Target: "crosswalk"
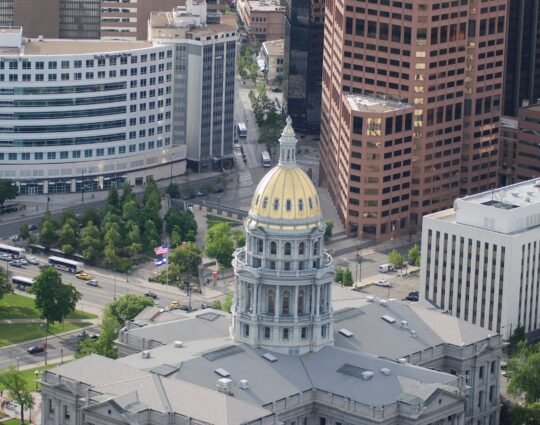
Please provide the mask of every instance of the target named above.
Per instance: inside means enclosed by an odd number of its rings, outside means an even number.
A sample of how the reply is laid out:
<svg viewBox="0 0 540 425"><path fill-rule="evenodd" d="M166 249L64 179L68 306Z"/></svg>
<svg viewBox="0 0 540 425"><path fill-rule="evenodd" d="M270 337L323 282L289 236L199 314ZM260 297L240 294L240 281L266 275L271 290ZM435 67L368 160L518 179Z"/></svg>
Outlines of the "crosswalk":
<svg viewBox="0 0 540 425"><path fill-rule="evenodd" d="M251 174L249 170L244 170L239 173L238 178L238 186L241 187L245 187L252 186L253 184L253 180Z"/></svg>

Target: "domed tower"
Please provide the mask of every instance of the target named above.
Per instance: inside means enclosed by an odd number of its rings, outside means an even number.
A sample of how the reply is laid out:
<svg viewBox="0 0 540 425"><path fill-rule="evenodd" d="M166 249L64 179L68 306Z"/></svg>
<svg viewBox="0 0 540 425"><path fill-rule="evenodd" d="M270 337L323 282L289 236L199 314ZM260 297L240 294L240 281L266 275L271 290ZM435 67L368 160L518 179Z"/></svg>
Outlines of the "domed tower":
<svg viewBox="0 0 540 425"><path fill-rule="evenodd" d="M288 354L301 354L319 349L333 343L333 318L331 302L334 267L331 256L324 251L324 238L325 226L316 189L308 176L296 163L296 139L290 117L280 139L280 151L279 164L267 173L259 184L253 197L249 214L245 221L246 237L246 247L235 251L233 263L236 281L232 312L233 318L231 331L234 340L273 351Z"/></svg>

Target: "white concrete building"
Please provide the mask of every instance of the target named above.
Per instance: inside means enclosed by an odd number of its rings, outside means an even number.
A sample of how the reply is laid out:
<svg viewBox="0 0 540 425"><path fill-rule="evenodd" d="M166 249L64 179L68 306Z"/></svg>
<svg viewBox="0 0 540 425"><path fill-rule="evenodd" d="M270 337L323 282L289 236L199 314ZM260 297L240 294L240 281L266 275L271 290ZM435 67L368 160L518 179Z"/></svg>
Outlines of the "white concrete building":
<svg viewBox="0 0 540 425"><path fill-rule="evenodd" d="M527 333L540 329L539 305L540 289L540 180L531 180L488 192L457 199L453 208L426 216L423 221L420 295L455 316L495 332L499 332L507 339L518 326L524 326Z"/></svg>
<svg viewBox="0 0 540 425"><path fill-rule="evenodd" d="M178 6L173 11L152 13L148 25L149 40L157 43L173 44L175 51L174 104L174 119L173 138L176 142L187 146L188 166L197 173L212 170L231 169L233 162L235 59L237 36L235 18L231 15L222 15L218 12L207 11L206 1L188 1L185 6Z"/></svg>
<svg viewBox="0 0 540 425"><path fill-rule="evenodd" d="M126 42L71 40L23 39L21 27L0 30L0 178L11 178L20 186L21 194L57 193L101 190L127 181L131 184L143 184L148 175L160 179L185 173L186 146L175 145L172 138L173 110L174 48L167 45L144 42Z"/></svg>

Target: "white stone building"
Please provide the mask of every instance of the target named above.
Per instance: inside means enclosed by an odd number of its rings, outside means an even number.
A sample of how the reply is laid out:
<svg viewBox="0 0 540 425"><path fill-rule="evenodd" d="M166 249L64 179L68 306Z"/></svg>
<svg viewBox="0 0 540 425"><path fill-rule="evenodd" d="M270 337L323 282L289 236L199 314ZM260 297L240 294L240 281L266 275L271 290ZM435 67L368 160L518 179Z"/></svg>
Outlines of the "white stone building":
<svg viewBox="0 0 540 425"><path fill-rule="evenodd" d="M499 332L507 339L518 326L524 326L526 333L538 330L540 326L539 308L540 282L540 180L532 180L455 200L454 208L426 216L423 221L420 295L457 317L495 332Z"/></svg>
<svg viewBox="0 0 540 425"><path fill-rule="evenodd" d="M0 177L14 180L24 195L102 190L128 182L133 185L143 184L148 175L158 180L185 173L186 164L186 147L173 142L173 104L174 46L144 42L122 42L87 40L24 39L21 28L4 29L0 30Z"/></svg>

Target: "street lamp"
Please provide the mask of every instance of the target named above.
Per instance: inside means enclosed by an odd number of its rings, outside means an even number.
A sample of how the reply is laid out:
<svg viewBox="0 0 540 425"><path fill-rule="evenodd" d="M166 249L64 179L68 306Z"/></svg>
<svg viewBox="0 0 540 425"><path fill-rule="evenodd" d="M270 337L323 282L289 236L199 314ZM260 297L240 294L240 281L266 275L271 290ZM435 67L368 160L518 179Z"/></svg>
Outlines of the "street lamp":
<svg viewBox="0 0 540 425"><path fill-rule="evenodd" d="M38 389L38 382L39 370L36 369L34 372L35 376L36 392Z"/></svg>
<svg viewBox="0 0 540 425"><path fill-rule="evenodd" d="M60 364L63 364L63 348L61 348L60 351L61 356L61 360Z"/></svg>
<svg viewBox="0 0 540 425"><path fill-rule="evenodd" d="M17 370L19 370L20 366L20 357L17 357Z"/></svg>

